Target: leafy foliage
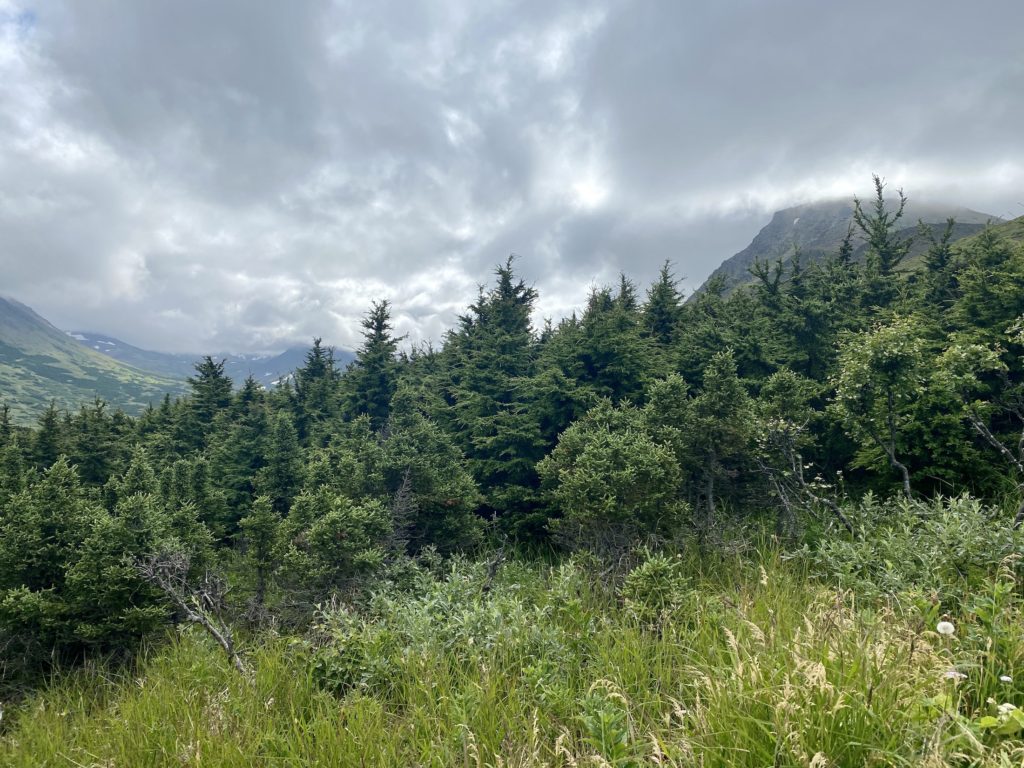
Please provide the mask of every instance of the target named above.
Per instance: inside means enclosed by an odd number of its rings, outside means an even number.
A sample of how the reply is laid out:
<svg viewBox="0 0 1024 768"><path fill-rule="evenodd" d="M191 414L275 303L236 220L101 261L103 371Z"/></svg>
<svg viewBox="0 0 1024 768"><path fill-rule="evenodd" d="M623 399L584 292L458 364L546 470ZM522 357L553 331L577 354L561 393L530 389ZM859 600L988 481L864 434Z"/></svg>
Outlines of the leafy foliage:
<svg viewBox="0 0 1024 768"><path fill-rule="evenodd" d="M1024 338L1021 331L1024 250L1005 224L954 244L950 230L924 232L923 271L911 275L902 196L894 206L877 178L875 200L855 207L855 225L831 258L754 264L754 282L731 293L717 280L685 304L668 263L645 294L624 274L614 286L594 286L581 313L534 328L538 292L505 260L440 346L401 350L388 301L374 302L363 321L363 343L353 365L341 371L331 348L316 339L298 370L268 391L250 377L236 390L221 361L200 360L184 397L169 397L132 418L95 399L70 412L53 403L29 429L0 408L0 635L27 670L108 653L130 656L144 636L187 618L194 604L173 600L138 568L174 552L174 589L224 584L210 612L292 630L303 625L318 603L345 600L358 627L382 583L414 592L463 553L491 549L475 594L459 595L484 613L452 614L501 635L499 610L543 625L542 617L487 599L513 552L571 550L598 559L593 572L617 578L641 556L639 546L685 545L694 532L703 558L720 556L733 529L759 529L767 519L787 546L814 543L806 563L835 582L878 600L908 588L935 592L952 607L972 605L966 584L978 584L996 558L1018 554L1012 522L1024 522ZM642 753L635 719L624 718L614 688L577 685L566 700L547 666L582 660L545 645L551 659L531 665L531 684L561 706L562 722L583 723L578 742L607 761L628 764ZM711 618L722 606L706 604L671 555L645 555L617 594L638 631L661 631L686 610ZM375 637L353 652L337 687L356 691L378 663ZM952 552L953 570L925 574L926 559L939 559L941 546ZM998 722L982 734L1010 727L1011 717L989 712ZM450 642L482 642L484 634L465 632ZM886 505L878 500L901 490L905 500ZM746 693L726 685L717 694Z"/></svg>

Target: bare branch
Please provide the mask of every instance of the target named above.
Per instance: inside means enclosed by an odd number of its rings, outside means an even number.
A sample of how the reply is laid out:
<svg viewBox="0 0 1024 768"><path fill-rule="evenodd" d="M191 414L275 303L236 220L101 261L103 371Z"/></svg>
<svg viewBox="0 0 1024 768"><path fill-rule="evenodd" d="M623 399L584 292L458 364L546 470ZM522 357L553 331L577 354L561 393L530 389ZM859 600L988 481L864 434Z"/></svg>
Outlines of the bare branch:
<svg viewBox="0 0 1024 768"><path fill-rule="evenodd" d="M220 645L238 672L243 675L248 672L237 651L230 627L221 615L229 589L225 581L207 570L197 583L191 583L189 577L191 563L190 554L183 552L163 552L151 555L137 563L138 572L144 579L158 588L182 614L186 620L199 625Z"/></svg>

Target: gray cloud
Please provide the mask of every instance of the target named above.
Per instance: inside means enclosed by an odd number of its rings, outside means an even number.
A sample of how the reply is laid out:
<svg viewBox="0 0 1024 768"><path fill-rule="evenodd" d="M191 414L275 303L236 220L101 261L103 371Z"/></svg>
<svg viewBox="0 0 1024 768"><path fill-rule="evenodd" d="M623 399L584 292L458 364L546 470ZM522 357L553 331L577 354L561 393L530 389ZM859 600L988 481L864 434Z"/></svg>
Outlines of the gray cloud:
<svg viewBox="0 0 1024 768"><path fill-rule="evenodd" d="M930 2L834 4L792 0L704 4L566 0L535 2L224 2L85 3L0 0L0 291L22 299L63 326L107 331L143 346L186 351L272 349L320 335L344 347L358 344L359 318L373 298L391 298L399 328L413 339L439 338L507 253L521 255L520 269L541 291L540 314L558 317L583 303L588 286L614 280L621 269L645 283L667 257L691 287L750 239L774 208L863 190L873 171L921 198L941 199L1005 216L1021 214L1024 154L1018 135L1024 116L1024 54L1017 35L1024 9L1017 0L1000 0L967 7Z"/></svg>

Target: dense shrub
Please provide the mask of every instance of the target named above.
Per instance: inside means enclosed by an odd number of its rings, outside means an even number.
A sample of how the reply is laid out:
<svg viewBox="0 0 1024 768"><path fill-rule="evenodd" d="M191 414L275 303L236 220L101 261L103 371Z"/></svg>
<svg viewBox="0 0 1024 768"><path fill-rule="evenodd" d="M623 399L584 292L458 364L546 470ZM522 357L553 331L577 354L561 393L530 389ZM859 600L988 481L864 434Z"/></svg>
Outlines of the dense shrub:
<svg viewBox="0 0 1024 768"><path fill-rule="evenodd" d="M626 607L642 620L647 621L656 620L681 607L685 604L690 593L689 582L680 558L659 554L652 554L642 563L628 573L621 588L621 594L625 602Z"/></svg>
<svg viewBox="0 0 1024 768"><path fill-rule="evenodd" d="M1005 560L1019 576L1024 560L1024 531L1013 531L1011 517L1002 510L966 496L938 499L926 503L902 499L883 502L873 495L869 495L846 511L858 532L854 538L838 537L822 540L813 551L805 549L802 555L810 558L820 575L843 588L849 588L868 596L896 594L912 590L929 594L951 607L959 605Z"/></svg>
<svg viewBox="0 0 1024 768"><path fill-rule="evenodd" d="M610 401L605 401L561 434L557 447L538 466L538 471L559 516L551 521L550 529L569 548L588 548L604 554L621 554L646 536L664 536L678 528L687 506L679 497L681 470L671 448L656 441L648 429L643 412L631 406L613 407Z"/></svg>

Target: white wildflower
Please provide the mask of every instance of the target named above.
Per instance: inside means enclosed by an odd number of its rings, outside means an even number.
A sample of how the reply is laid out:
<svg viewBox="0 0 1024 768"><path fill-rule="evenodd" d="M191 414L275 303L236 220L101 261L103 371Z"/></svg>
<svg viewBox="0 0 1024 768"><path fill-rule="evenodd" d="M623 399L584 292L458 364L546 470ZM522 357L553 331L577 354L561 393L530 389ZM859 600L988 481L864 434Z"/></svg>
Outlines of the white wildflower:
<svg viewBox="0 0 1024 768"><path fill-rule="evenodd" d="M967 675L961 672L955 668L948 668L943 674L943 678L949 680L959 680L966 679Z"/></svg>
<svg viewBox="0 0 1024 768"><path fill-rule="evenodd" d="M1013 711L1018 708L1010 702L1000 704L997 708L999 715L1003 716L1007 716Z"/></svg>
<svg viewBox="0 0 1024 768"><path fill-rule="evenodd" d="M1001 675L999 678L1000 681L1004 683L1012 683L1012 677L1009 675Z"/></svg>
<svg viewBox="0 0 1024 768"><path fill-rule="evenodd" d="M951 636L955 633L955 628L952 622L946 621L939 621L936 627L938 634L946 636Z"/></svg>

